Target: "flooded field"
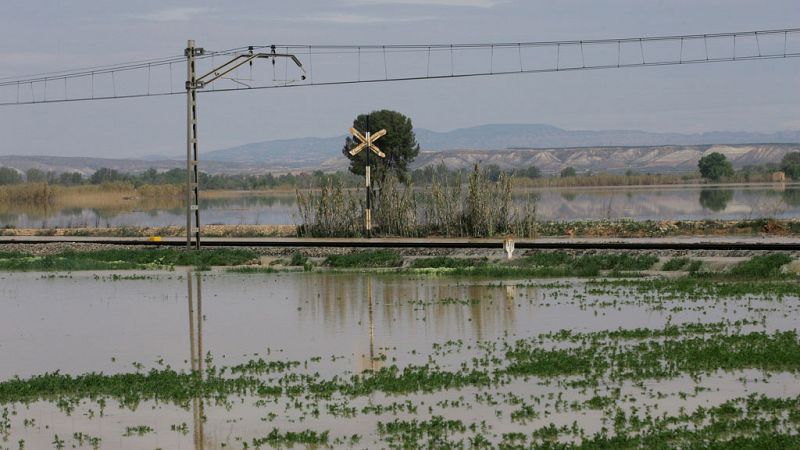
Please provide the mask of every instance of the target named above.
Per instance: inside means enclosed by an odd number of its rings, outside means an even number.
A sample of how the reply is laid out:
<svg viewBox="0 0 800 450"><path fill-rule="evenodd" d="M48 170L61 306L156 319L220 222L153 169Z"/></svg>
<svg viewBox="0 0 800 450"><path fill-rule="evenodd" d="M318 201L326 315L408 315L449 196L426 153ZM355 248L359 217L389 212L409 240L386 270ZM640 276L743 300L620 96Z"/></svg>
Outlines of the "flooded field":
<svg viewBox="0 0 800 450"><path fill-rule="evenodd" d="M0 448L206 449L328 446L359 448L447 448L602 443L614 448L705 442L742 435L768 439L792 439L800 424L800 347L796 332L800 300L796 284L689 283L643 280L537 279L491 279L424 274L338 273L302 273L248 274L176 271L72 273L0 273Z"/></svg>
<svg viewBox="0 0 800 450"><path fill-rule="evenodd" d="M729 186L672 186L573 188L522 190L515 191L514 200L517 204L536 202L538 220L586 220L591 219L684 220L707 219L739 220L765 217L776 218L790 218L800 216L800 184L757 184ZM183 200L179 198L171 199L145 200L132 198L108 206L84 205L65 208L31 208L7 207L0 211L0 227L11 226L18 228L60 228L134 226L172 226L185 224ZM228 225L257 224L291 225L296 223L296 197L294 193L275 193L241 192L219 197L202 199L200 204L205 224L224 224Z"/></svg>

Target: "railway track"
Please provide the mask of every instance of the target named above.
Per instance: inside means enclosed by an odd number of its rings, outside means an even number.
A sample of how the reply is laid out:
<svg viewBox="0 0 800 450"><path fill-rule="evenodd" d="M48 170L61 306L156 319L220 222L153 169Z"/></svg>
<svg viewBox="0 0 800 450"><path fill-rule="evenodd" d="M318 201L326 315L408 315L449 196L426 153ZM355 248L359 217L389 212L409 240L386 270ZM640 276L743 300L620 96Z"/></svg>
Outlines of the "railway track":
<svg viewBox="0 0 800 450"><path fill-rule="evenodd" d="M523 239L515 240L515 249L557 249L658 250L750 250L773 251L800 251L800 239L789 237L703 237L644 238L557 238ZM351 248L440 248L463 249L503 249L503 239L426 238L315 238L262 237L258 238L204 238L201 243L205 247L318 247ZM117 245L165 246L186 246L185 238L108 237L36 236L0 236L0 244L32 244L77 243Z"/></svg>

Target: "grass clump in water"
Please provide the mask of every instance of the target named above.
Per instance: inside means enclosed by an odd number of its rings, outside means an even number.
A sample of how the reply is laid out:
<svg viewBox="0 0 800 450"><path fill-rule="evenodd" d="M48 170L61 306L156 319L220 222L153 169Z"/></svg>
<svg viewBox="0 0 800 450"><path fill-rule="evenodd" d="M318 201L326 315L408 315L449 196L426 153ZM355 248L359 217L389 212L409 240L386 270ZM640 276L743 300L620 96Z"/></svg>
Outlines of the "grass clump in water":
<svg viewBox="0 0 800 450"><path fill-rule="evenodd" d="M397 252L390 250L376 250L374 251L367 251L338 255L329 255L325 261L325 264L331 267L338 268L367 268L390 267L398 267L402 265L403 259Z"/></svg>
<svg viewBox="0 0 800 450"><path fill-rule="evenodd" d="M266 436L261 438L254 438L251 445L255 448L260 448L263 446L269 446L273 448L286 446L290 447L296 444L303 444L307 446L311 446L326 445L329 440L329 431L325 431L320 433L312 430L305 430L298 432L288 431L284 433L280 432L277 428L273 428L271 432Z"/></svg>

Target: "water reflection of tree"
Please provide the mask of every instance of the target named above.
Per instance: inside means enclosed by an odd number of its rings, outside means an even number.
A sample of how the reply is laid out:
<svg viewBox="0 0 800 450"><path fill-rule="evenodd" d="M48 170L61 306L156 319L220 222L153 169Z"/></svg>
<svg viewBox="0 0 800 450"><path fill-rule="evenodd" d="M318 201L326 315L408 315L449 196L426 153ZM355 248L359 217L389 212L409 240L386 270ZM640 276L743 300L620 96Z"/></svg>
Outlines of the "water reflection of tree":
<svg viewBox="0 0 800 450"><path fill-rule="evenodd" d="M800 207L800 188L788 188L782 192L782 196L784 201L788 206L795 207Z"/></svg>
<svg viewBox="0 0 800 450"><path fill-rule="evenodd" d="M563 192L560 194L563 199L569 202L576 200L577 194L573 192Z"/></svg>
<svg viewBox="0 0 800 450"><path fill-rule="evenodd" d="M733 198L733 191L726 189L701 189L699 196L699 202L702 207L711 211L717 212L725 210L728 204Z"/></svg>

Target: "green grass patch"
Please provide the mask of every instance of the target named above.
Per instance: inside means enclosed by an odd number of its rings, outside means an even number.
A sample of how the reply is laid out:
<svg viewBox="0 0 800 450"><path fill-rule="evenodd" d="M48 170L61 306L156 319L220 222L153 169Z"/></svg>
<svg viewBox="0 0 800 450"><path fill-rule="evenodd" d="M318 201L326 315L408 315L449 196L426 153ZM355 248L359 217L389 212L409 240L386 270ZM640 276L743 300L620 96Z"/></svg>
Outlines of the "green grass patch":
<svg viewBox="0 0 800 450"><path fill-rule="evenodd" d="M337 255L332 255L326 258L325 265L335 268L369 268L392 267L398 267L402 265L403 259L397 252L390 250L377 250L373 251L366 251Z"/></svg>
<svg viewBox="0 0 800 450"><path fill-rule="evenodd" d="M269 274L278 272L279 271L271 267L265 266L243 266L239 267L226 268L226 272L245 274Z"/></svg>
<svg viewBox="0 0 800 450"><path fill-rule="evenodd" d="M70 250L48 256L36 256L21 254L0 254L0 270L11 271L67 271L100 270L145 269L176 266L193 266L203 268L243 264L257 257L256 252L239 249L219 249L191 250L168 248L161 249L118 249L78 252Z"/></svg>
<svg viewBox="0 0 800 450"><path fill-rule="evenodd" d="M463 258L441 257L434 257L430 258L421 258L413 260L410 265L411 268L458 268L471 267L485 265L487 262L486 258Z"/></svg>
<svg viewBox="0 0 800 450"><path fill-rule="evenodd" d="M658 261L658 257L647 255L632 255L624 253L574 256L563 252L540 252L524 258L514 264L524 268L537 268L535 274L539 273L543 276L575 276L586 277L597 276L603 271L610 271L612 276L623 276L627 272L649 269Z"/></svg>
<svg viewBox="0 0 800 450"><path fill-rule="evenodd" d="M661 270L666 271L676 271L683 270L690 262L690 258L672 258L662 265Z"/></svg>
<svg viewBox="0 0 800 450"><path fill-rule="evenodd" d="M649 269L658 261L657 257L648 255L608 254L575 256L564 252L541 252L509 262L492 263L484 259L439 257L418 259L411 263L411 269L445 269L446 274L460 276L474 276L503 278L514 277L595 277L606 271L610 277L637 276L637 271Z"/></svg>
<svg viewBox="0 0 800 450"><path fill-rule="evenodd" d="M294 266L305 266L308 261L308 256L302 254L302 253L298 252L294 252L291 257L290 262L289 260L289 265Z"/></svg>
<svg viewBox="0 0 800 450"><path fill-rule="evenodd" d="M734 277L747 278L774 278L784 276L781 272L781 267L791 262L792 258L785 254L777 253L760 256L756 256L747 261L739 263L730 268L727 274Z"/></svg>

